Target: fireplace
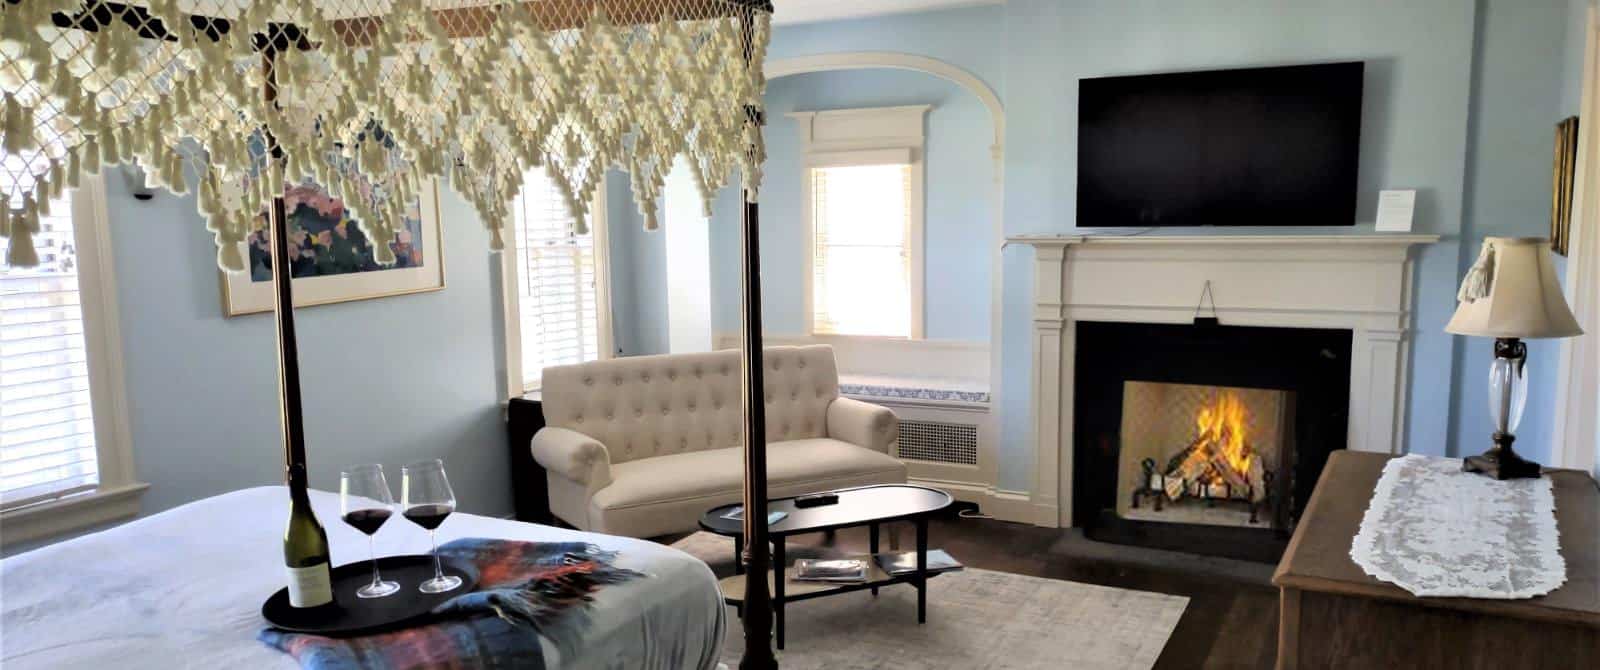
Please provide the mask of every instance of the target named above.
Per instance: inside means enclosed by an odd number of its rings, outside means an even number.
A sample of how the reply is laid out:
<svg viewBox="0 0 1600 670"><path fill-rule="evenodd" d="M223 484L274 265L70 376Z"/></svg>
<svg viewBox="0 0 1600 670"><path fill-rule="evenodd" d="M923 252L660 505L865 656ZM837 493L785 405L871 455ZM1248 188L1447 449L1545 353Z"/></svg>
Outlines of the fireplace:
<svg viewBox="0 0 1600 670"><path fill-rule="evenodd" d="M1247 527L1269 527L1285 494L1277 485L1285 464L1292 463L1293 392L1284 390L1243 388L1137 381L1124 381L1119 451L1117 515L1126 519Z"/></svg>
<svg viewBox="0 0 1600 670"><path fill-rule="evenodd" d="M1081 321L1076 324L1074 455L1074 523L1093 539L1257 560L1277 561L1330 451L1346 447L1349 422L1351 332L1346 330Z"/></svg>

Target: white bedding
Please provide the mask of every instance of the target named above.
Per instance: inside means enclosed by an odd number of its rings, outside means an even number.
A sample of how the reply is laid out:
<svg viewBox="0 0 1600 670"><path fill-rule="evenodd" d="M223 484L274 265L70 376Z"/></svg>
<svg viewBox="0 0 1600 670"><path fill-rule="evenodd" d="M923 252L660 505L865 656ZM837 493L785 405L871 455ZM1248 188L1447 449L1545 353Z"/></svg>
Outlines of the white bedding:
<svg viewBox="0 0 1600 670"><path fill-rule="evenodd" d="M32 668L296 668L292 658L257 641L262 600L282 586L281 540L288 498L283 487L260 487L205 499L101 532L38 549L0 561L0 665L9 670ZM616 565L645 573L648 577L600 589L591 608L592 624L575 659L559 659L550 644L543 645L550 668L667 668L716 667L726 622L715 578L704 563L675 549L646 541L595 534L458 513L439 529L440 544L463 536L539 541L586 541L617 552ZM312 490L312 503L327 532L336 565L368 558L366 537L339 521L337 495ZM379 555L427 552L427 533L396 516L376 535Z"/></svg>

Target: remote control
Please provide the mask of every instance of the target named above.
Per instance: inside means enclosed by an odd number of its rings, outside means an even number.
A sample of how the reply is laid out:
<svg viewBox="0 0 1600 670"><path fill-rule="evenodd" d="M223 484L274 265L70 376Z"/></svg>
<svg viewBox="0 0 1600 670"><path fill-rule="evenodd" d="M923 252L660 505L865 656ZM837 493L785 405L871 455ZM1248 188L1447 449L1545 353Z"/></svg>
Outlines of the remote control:
<svg viewBox="0 0 1600 670"><path fill-rule="evenodd" d="M805 508L822 506L836 504L839 499L837 494L833 493L818 493L798 496L794 499L794 503L797 508Z"/></svg>

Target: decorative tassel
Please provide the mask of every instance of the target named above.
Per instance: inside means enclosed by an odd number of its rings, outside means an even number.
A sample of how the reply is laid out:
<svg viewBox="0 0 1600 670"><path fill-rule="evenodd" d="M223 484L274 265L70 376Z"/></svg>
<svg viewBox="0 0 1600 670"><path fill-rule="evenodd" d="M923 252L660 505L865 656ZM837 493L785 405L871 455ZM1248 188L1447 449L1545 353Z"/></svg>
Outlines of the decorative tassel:
<svg viewBox="0 0 1600 670"><path fill-rule="evenodd" d="M4 106L3 115L0 119L3 123L0 129L0 149L7 154L19 154L23 152L23 135L25 131L31 133L31 128L25 128L23 117L23 109L21 103L17 101L14 95L7 92L4 96Z"/></svg>
<svg viewBox="0 0 1600 670"><path fill-rule="evenodd" d="M167 177L169 190L175 194L186 194L188 187L184 171L184 161L178 153L171 152L167 164Z"/></svg>
<svg viewBox="0 0 1600 670"><path fill-rule="evenodd" d="M131 127L127 125L123 125L116 131L119 135L118 142L117 164L125 164L130 163L135 152L135 148L137 135L133 131Z"/></svg>
<svg viewBox="0 0 1600 670"><path fill-rule="evenodd" d="M197 209L202 216L206 217L213 227L220 228L220 219L221 209L215 172L205 172L200 176L198 187Z"/></svg>
<svg viewBox="0 0 1600 670"><path fill-rule="evenodd" d="M65 99L64 111L65 115L70 119L81 122L83 119L85 106L88 101L87 97L82 88L74 86L62 99Z"/></svg>
<svg viewBox="0 0 1600 670"><path fill-rule="evenodd" d="M120 153L117 134L115 128L108 125L103 130L102 135L98 137L100 144L99 164L108 167L118 164Z"/></svg>
<svg viewBox="0 0 1600 670"><path fill-rule="evenodd" d="M220 270L231 273L243 272L246 268L245 262L239 248L240 244L226 240L220 232L215 238L218 246L218 265Z"/></svg>
<svg viewBox="0 0 1600 670"><path fill-rule="evenodd" d="M47 177L50 187L51 197L59 197L61 185L65 178L63 168L59 160L52 159L49 164L47 173Z"/></svg>
<svg viewBox="0 0 1600 670"><path fill-rule="evenodd" d="M381 241L373 245L374 261L380 265L387 267L396 264L396 259L390 241L394 240L397 235L393 230L380 230L372 239Z"/></svg>
<svg viewBox="0 0 1600 670"><path fill-rule="evenodd" d="M1487 298L1492 292L1494 276L1495 250L1492 242L1487 240L1483 244L1478 259L1468 270L1458 291L1458 302L1472 303L1479 299Z"/></svg>
<svg viewBox="0 0 1600 670"><path fill-rule="evenodd" d="M12 212L12 220L7 258L7 262L13 267L24 268L36 267L39 263L39 258L34 247L33 233L37 231L37 215L30 210L31 198L25 199L24 210Z"/></svg>

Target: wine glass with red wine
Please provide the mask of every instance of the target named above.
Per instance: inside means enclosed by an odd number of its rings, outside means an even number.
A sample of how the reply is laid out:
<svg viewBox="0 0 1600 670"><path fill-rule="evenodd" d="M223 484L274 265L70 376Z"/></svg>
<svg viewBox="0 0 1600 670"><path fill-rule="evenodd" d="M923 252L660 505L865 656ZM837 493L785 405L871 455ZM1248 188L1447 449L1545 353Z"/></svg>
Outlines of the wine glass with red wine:
<svg viewBox="0 0 1600 670"><path fill-rule="evenodd" d="M419 585L419 590L425 593L440 593L458 588L462 583L461 578L453 575L444 575L438 553L438 548L435 531L455 509L455 497L447 479L442 461L438 459L408 465L402 468L402 494L403 514L407 519L428 530L433 548L435 576Z"/></svg>
<svg viewBox="0 0 1600 670"><path fill-rule="evenodd" d="M382 527L392 514L394 502L381 464L366 464L353 467L342 472L340 489L341 515L344 522L368 536L373 568L373 578L371 583L357 590L356 595L361 598L377 598L394 594L401 588L397 582L382 580L379 570L373 536Z"/></svg>

